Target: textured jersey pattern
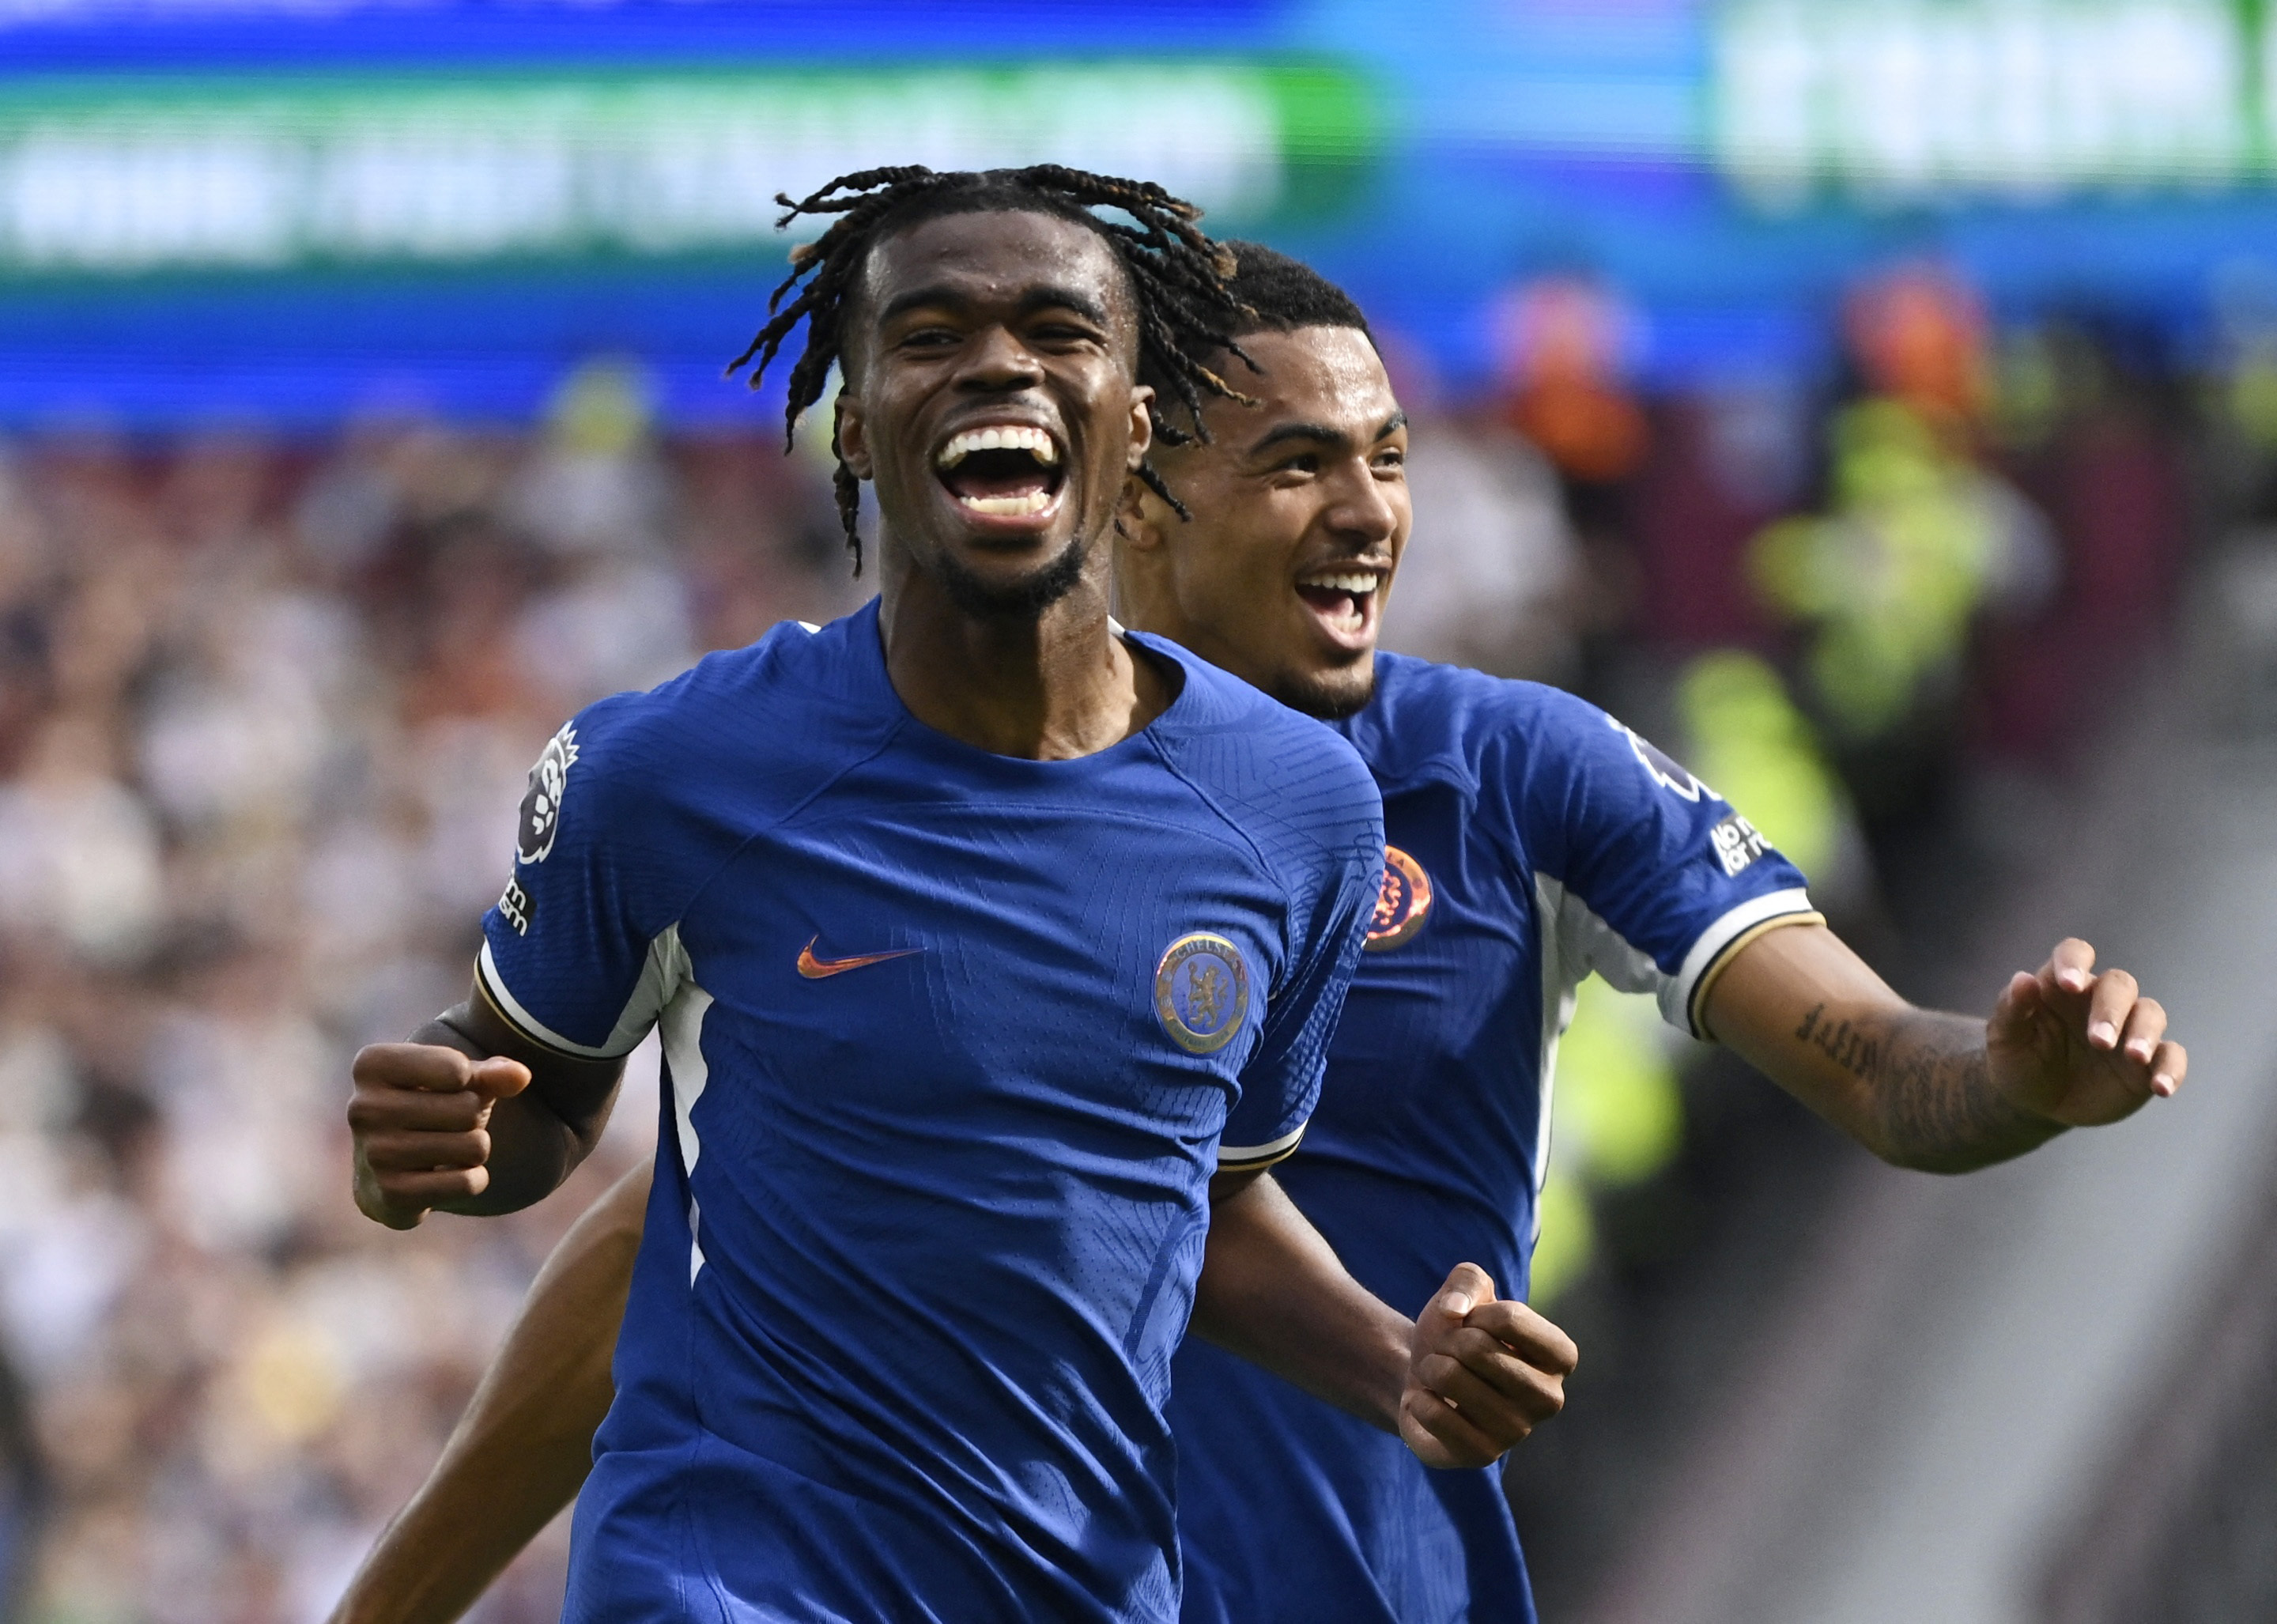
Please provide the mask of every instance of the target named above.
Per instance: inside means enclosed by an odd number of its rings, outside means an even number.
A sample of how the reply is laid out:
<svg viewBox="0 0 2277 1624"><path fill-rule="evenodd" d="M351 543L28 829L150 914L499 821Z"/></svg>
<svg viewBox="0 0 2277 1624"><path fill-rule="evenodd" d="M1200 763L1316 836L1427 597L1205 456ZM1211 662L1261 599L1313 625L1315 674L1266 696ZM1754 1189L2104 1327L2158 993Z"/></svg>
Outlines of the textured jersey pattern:
<svg viewBox="0 0 2277 1624"><path fill-rule="evenodd" d="M1024 762L978 752L915 721L886 678L874 606L815 633L788 627L648 694L612 698L580 715L552 812L531 812L509 902L485 919L484 987L533 1037L581 1052L618 1053L660 1023L667 1066L655 1192L617 1359L618 1394L577 1512L568 1619L1161 1620L1177 1612L1174 1462L1161 1407L1200 1262L1208 1180L1219 1156L1291 1143L1312 1109L1382 858L1379 798L1345 743L1163 644L1184 680L1169 710L1143 734L1078 762ZM1209 979L1164 982L1165 951L1196 934L1210 937ZM1174 1018L1211 1029L1205 1053L1174 1041Z"/></svg>
<svg viewBox="0 0 2277 1624"><path fill-rule="evenodd" d="M1655 994L1672 1022L1689 1026L1694 992L1731 945L1770 919L1810 917L1801 875L1774 851L1732 842L1744 822L1714 793L1596 708L1557 690L1387 654L1378 657L1376 698L1341 728L1367 761L1383 794L1388 839L1428 876L1430 911L1411 938L1364 957L1331 1048L1327 1084L1302 1147L1276 1173L1362 1283L1407 1314L1417 1311L1456 1262L1478 1262L1505 1293L1524 1293L1547 1145L1548 1081L1575 986L1593 970L1625 989ZM1426 1471L1399 1443L1214 1348L1192 1342L1179 1352L1171 1414L1180 1445L1180 1514L1188 1558L1187 1619L1223 1624L1306 1620L1428 1624L1533 1619L1517 1536L1493 1473Z"/></svg>

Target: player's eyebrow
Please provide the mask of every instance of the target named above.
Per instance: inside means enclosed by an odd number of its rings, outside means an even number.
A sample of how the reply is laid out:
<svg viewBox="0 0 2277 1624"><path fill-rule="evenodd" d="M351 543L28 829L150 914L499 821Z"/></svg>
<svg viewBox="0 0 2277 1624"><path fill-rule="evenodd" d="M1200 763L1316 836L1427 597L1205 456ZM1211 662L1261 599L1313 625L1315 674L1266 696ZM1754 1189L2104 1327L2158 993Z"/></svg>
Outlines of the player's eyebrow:
<svg viewBox="0 0 2277 1624"><path fill-rule="evenodd" d="M1250 455L1259 455L1285 443L1301 441L1317 443L1332 451L1341 451L1351 447L1352 438L1344 431L1321 423L1298 421L1283 423L1268 431L1250 447Z"/></svg>
<svg viewBox="0 0 2277 1624"><path fill-rule="evenodd" d="M1096 298L1064 286L1045 286L1029 288L1019 297L1016 308L1017 314L1024 316L1048 309L1066 309L1102 327L1108 325L1108 316ZM912 288L888 301L879 320L885 322L914 309L934 308L960 312L970 309L975 301L968 290L946 283Z"/></svg>
<svg viewBox="0 0 2277 1624"><path fill-rule="evenodd" d="M1348 452L1353 446L1352 437L1344 430L1315 423L1295 421L1278 424L1261 436L1250 448L1250 455L1260 455L1286 442L1301 441L1315 443L1334 453ZM1409 419L1404 410L1395 410L1376 431L1373 441L1380 442L1407 424Z"/></svg>

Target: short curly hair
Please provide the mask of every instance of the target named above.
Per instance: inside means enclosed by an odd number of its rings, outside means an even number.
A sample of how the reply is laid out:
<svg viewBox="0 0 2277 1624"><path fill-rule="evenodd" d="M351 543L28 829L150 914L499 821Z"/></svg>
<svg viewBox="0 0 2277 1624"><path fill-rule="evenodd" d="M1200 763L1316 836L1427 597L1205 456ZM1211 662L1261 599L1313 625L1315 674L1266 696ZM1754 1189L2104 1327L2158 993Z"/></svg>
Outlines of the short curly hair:
<svg viewBox="0 0 2277 1624"><path fill-rule="evenodd" d="M1305 263L1264 244L1231 239L1220 245L1233 255L1237 267L1228 286L1249 314L1230 325L1236 339L1258 332L1288 332L1312 326L1353 329L1374 339L1365 314L1346 292Z"/></svg>

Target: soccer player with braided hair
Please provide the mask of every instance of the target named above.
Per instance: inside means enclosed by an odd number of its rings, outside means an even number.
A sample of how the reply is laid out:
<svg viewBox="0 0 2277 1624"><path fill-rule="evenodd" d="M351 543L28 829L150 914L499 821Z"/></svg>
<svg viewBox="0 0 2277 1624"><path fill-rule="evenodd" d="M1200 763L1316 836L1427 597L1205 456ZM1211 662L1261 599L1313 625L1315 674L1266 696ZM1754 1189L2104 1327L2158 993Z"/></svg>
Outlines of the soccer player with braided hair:
<svg viewBox="0 0 2277 1624"><path fill-rule="evenodd" d="M1100 233L1116 249L1136 300L1142 373L1171 393L1189 423L1198 423L1206 396L1245 399L1194 355L1197 350L1246 360L1224 330L1240 311L1224 288L1233 260L1194 225L1201 211L1153 184L1106 177L1046 164L1008 172L942 174L918 166L882 168L842 177L801 201L777 194L785 210L779 229L802 216L837 216L820 239L792 251L792 271L770 297L769 319L728 370L752 367L755 383L792 333L805 323L806 342L789 375L786 411L787 441L807 410L817 404L842 352L842 314L868 246L881 222L890 218L904 227L934 211L967 211L1017 195ZM845 461L834 423L834 488L845 540L860 574L859 479ZM1153 438L1170 446L1190 442L1158 395L1148 404ZM1145 456L1137 464L1138 477L1174 511L1186 512ZM1123 210L1138 224L1126 226L1087 212L1100 206Z"/></svg>
<svg viewBox="0 0 2277 1624"><path fill-rule="evenodd" d="M1988 1021L1915 1010L1880 982L1810 911L1798 875L1714 792L1603 713L1554 690L1375 652L1375 633L1407 535L1406 424L1359 307L1310 268L1255 244L1234 244L1252 405L1206 404L1216 434L1162 458L1191 520L1145 490L1130 491L1116 550L1123 613L1346 733L1378 779L1392 850L1311 1132L1275 1177L1359 1278L1390 1302L1448 1312L1436 1258L1470 1256L1515 1294L1528 1271L1552 1049L1571 988L1587 972L1656 995L1672 1021L1722 1041L1869 1148L1899 1164L1958 1171L2021 1154L2066 1128L2116 1121L2180 1085L2188 1065L2156 1003L2073 940L2002 992ZM1458 1618L1523 1624L1534 1616L1516 1529L1491 1471L1425 1471L1392 1440L1192 1337L1178 1352L1169 1412L1177 1440L1185 1624L1440 1624ZM613 1396L606 1363L649 1186L635 1174L598 1201L557 1251L435 1473L358 1576L339 1624L446 1624L584 1477L588 1437Z"/></svg>
<svg viewBox="0 0 2277 1624"><path fill-rule="evenodd" d="M662 1130L614 1365L615 1395L578 1508L568 1620L1170 1620L1180 1605L1168 1369L1188 1324L1449 1467L1489 1462L1558 1405L1571 1345L1460 1261L1418 1323L1365 1292L1264 1173L1302 1137L1382 869L1381 804L1363 763L1335 734L1167 642L1111 625L1108 539L1155 437L1154 370L1190 419L1233 391L1195 358L1225 348L1223 264L1184 205L1153 187L1040 168L944 177L903 169L846 178L796 207L840 215L796 268L807 279L753 353L807 322L806 396L837 358L839 458L879 499L880 597L826 629L787 626L651 691L600 701L561 728L532 772L506 891L486 919L472 995L414 1037L360 1053L349 1109L358 1206L386 1225L526 1207L559 1186L602 1132L628 1050L655 1028L666 1056Z"/></svg>

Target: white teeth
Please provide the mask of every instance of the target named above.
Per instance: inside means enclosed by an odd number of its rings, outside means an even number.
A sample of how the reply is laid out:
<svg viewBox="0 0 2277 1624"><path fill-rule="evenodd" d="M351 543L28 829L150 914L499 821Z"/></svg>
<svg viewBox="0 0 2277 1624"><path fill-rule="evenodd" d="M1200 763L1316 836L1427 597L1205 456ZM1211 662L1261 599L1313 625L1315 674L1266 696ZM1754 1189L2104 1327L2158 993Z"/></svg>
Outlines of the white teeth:
<svg viewBox="0 0 2277 1624"><path fill-rule="evenodd" d="M958 497L959 503L971 511L981 514L1014 516L1037 514L1047 510L1055 500L1054 493L1037 490L1023 496L989 497Z"/></svg>
<svg viewBox="0 0 2277 1624"><path fill-rule="evenodd" d="M1369 596L1378 588L1378 577L1372 574L1354 572L1314 574L1299 579L1298 585L1348 592L1357 597Z"/></svg>
<svg viewBox="0 0 2277 1624"><path fill-rule="evenodd" d="M1018 425L1003 425L961 431L951 439L936 456L936 468L945 470L954 467L974 451L1025 448L1044 466L1055 466L1059 459L1058 447L1049 434L1040 429Z"/></svg>

